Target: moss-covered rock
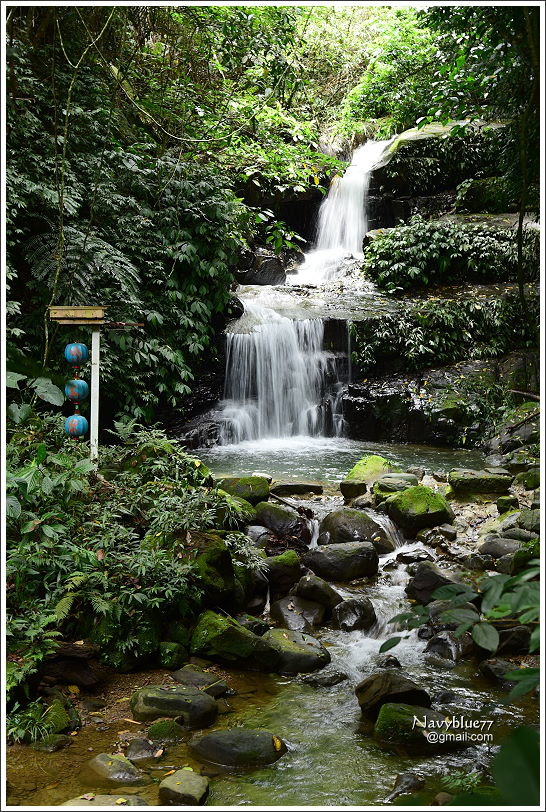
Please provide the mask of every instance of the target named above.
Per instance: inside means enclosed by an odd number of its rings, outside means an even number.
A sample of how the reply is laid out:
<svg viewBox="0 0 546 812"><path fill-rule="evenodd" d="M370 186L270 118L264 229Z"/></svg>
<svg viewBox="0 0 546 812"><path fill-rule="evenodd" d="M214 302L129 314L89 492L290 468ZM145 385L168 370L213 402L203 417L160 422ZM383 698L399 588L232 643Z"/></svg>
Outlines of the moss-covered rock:
<svg viewBox="0 0 546 812"><path fill-rule="evenodd" d="M235 595L235 574L232 559L228 549L223 541L219 541L200 554L195 560L195 564L204 592L202 600L204 606L219 606L228 608L232 605Z"/></svg>
<svg viewBox="0 0 546 812"><path fill-rule="evenodd" d="M331 659L329 652L314 637L300 632L278 628L267 631L262 639L272 646L278 653L278 663L276 669L281 673L286 674L305 673L317 670L328 664Z"/></svg>
<svg viewBox="0 0 546 812"><path fill-rule="evenodd" d="M260 476L249 476L245 477L225 477L218 481L217 485L221 489L231 495L245 500L253 505L257 504L268 499L270 491L268 480L264 477Z"/></svg>
<svg viewBox="0 0 546 812"><path fill-rule="evenodd" d="M271 596L275 598L286 595L301 577L302 569L300 558L296 551L288 549L281 554L267 558L264 571L269 583L271 592Z"/></svg>
<svg viewBox="0 0 546 812"><path fill-rule="evenodd" d="M385 553L392 552L395 547L394 543L380 523L365 511L347 507L336 510L328 514L322 521L320 525L320 535L328 534L329 543L336 544L363 541L371 542L378 553Z"/></svg>
<svg viewBox="0 0 546 812"><path fill-rule="evenodd" d="M446 732L447 719L445 715L426 707L397 702L384 704L380 709L374 727L374 737L385 744L403 746L415 752L432 752L449 747L464 745L464 742L456 743L438 741L434 742L428 740L426 736L428 731L442 733Z"/></svg>
<svg viewBox="0 0 546 812"><path fill-rule="evenodd" d="M293 509L269 502L261 502L256 505L256 511L255 524L264 526L272 531L279 537L291 536L300 537L306 528L305 523L297 512Z"/></svg>
<svg viewBox="0 0 546 812"><path fill-rule="evenodd" d="M482 470L462 469L455 469L449 472L448 477L448 481L455 492L490 493L506 493L509 489L513 481L513 477L507 470L500 468L487 468Z"/></svg>
<svg viewBox="0 0 546 812"><path fill-rule="evenodd" d="M396 464L384 457L377 455L366 455L358 461L348 473L344 480L340 482L340 490L344 497L349 500L365 493L369 485L383 474L392 471L400 471L400 469Z"/></svg>
<svg viewBox="0 0 546 812"><path fill-rule="evenodd" d="M517 474L515 478L515 482L522 485L527 490L534 490L540 487L540 467L535 467L525 471L523 471Z"/></svg>
<svg viewBox="0 0 546 812"><path fill-rule="evenodd" d="M414 474L406 473L390 473L382 476L374 482L373 487L374 503L378 505L395 492L399 492L411 487L419 484L419 480Z"/></svg>
<svg viewBox="0 0 546 812"><path fill-rule="evenodd" d="M167 633L169 640L180 644L188 650L191 639L191 630L185 620L175 620L170 622L167 628Z"/></svg>
<svg viewBox="0 0 546 812"><path fill-rule="evenodd" d="M221 489L217 489L220 495L224 494L228 504L231 503L231 510L223 505L219 505L216 510L215 522L218 527L227 530L255 523L256 517L256 509L250 502L240 497L229 494Z"/></svg>
<svg viewBox="0 0 546 812"><path fill-rule="evenodd" d="M454 518L454 514L444 496L428 487L421 485L417 485L389 496L384 502L389 516L395 523L410 533L415 533L419 530L426 527L432 527L446 523L450 523Z"/></svg>
<svg viewBox="0 0 546 812"><path fill-rule="evenodd" d="M164 641L159 643L159 664L163 667L169 669L175 669L180 668L183 663L188 659L188 651L186 647L179 643L167 641Z"/></svg>
<svg viewBox="0 0 546 812"><path fill-rule="evenodd" d="M500 515L501 515L511 510L517 510L519 506L519 502L517 496L513 495L502 495L504 496L499 496L496 502L497 509Z"/></svg>
<svg viewBox="0 0 546 812"><path fill-rule="evenodd" d="M517 521L518 526L521 528L540 535L540 509L525 509L521 511Z"/></svg>
<svg viewBox="0 0 546 812"><path fill-rule="evenodd" d="M168 743L182 741L186 738L187 730L173 719L162 719L150 725L147 731L147 738L155 742Z"/></svg>
<svg viewBox="0 0 546 812"><path fill-rule="evenodd" d="M488 520L481 525L478 531L478 536L483 536L491 534L503 535L505 531L513 528L517 526L520 515L520 511L516 509L510 509L498 516Z"/></svg>
<svg viewBox="0 0 546 812"><path fill-rule="evenodd" d="M270 671L274 670L278 662L278 653L265 640L239 624L232 618L219 615L211 611L206 611L199 616L191 641L191 650L192 654L220 663L253 670L261 670Z"/></svg>
<svg viewBox="0 0 546 812"><path fill-rule="evenodd" d="M215 674L206 671L193 664L188 664L172 674L172 678L179 684L194 687L206 692L215 698L222 696L227 693L228 689L227 683Z"/></svg>
<svg viewBox="0 0 546 812"><path fill-rule="evenodd" d="M79 776L80 782L93 787L103 787L119 785L130 786L141 786L151 783L151 778L144 772L136 768L124 755L101 753L88 760L83 766Z"/></svg>
<svg viewBox="0 0 546 812"><path fill-rule="evenodd" d="M270 764L278 760L287 750L285 743L277 736L265 730L255 730L243 728L234 728L215 731L202 735L195 736L189 741L189 746L194 755L211 763L232 767L256 767Z"/></svg>
<svg viewBox="0 0 546 812"><path fill-rule="evenodd" d="M197 806L205 804L209 791L209 778L202 776L190 769L185 768L176 771L164 778L159 785L159 804L165 806Z"/></svg>
<svg viewBox="0 0 546 812"><path fill-rule="evenodd" d="M209 695L192 686L179 685L161 686L150 685L139 689L131 696L130 705L133 716L138 721L152 721L158 718L165 717L175 718L189 728L195 728L209 726L214 721L218 712L217 702Z"/></svg>

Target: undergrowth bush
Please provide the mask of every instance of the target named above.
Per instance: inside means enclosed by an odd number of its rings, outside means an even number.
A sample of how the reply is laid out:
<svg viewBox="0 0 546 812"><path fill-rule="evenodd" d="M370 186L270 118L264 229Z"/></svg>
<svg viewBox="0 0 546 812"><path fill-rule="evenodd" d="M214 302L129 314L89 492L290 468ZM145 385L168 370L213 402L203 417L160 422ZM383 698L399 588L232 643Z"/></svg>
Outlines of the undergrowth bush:
<svg viewBox="0 0 546 812"><path fill-rule="evenodd" d="M448 221L426 221L415 215L407 225L398 226L374 238L365 251L364 272L383 289L395 294L441 284L446 285L503 282L514 281L517 276L517 255L516 232L512 230L484 230L483 226L463 225ZM524 265L525 275L528 280L535 280L538 274L539 264L538 254L539 248L538 233L535 229L524 232Z"/></svg>
<svg viewBox="0 0 546 812"><path fill-rule="evenodd" d="M527 298L527 311L523 310L521 301L516 293L511 293L502 298L486 300L475 297L456 300L431 300L397 314L384 314L353 325L352 329L354 340L353 362L363 373L384 370L386 366L396 370L417 370L429 366L441 366L472 358L495 358L518 348L537 347L539 334L539 300L537 295Z"/></svg>
<svg viewBox="0 0 546 812"><path fill-rule="evenodd" d="M117 424L117 445L103 448L100 468L97 472L88 460L89 445L66 438L58 429L59 418L39 417L30 409L21 420L9 419L8 433L6 593L7 597L8 699L10 705L22 700L43 659L54 652L61 635L67 639L88 638L99 645L103 661L120 668L132 667L140 658L154 654L170 619L191 618L199 609L202 589L194 562L203 532L215 529L236 531L248 518L245 504L214 488L209 469L157 429L140 427L135 420ZM245 556L244 546L234 542L238 559Z"/></svg>

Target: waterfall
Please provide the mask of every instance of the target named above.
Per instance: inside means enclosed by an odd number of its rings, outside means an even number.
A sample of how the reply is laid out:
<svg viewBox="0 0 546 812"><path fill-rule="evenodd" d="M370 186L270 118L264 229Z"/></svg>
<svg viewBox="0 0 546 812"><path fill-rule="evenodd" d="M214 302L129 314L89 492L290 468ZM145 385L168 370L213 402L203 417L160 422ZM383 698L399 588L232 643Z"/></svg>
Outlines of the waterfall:
<svg viewBox="0 0 546 812"><path fill-rule="evenodd" d="M362 258L362 245L364 236L368 230L367 211L367 200L371 173L381 162L387 149L393 139L383 141L368 141L353 152L350 164L342 177L334 176L328 195L322 203L319 212L315 249L305 255L305 260L291 280L293 284L314 284L334 277L347 258Z"/></svg>
<svg viewBox="0 0 546 812"><path fill-rule="evenodd" d="M246 303L244 316L229 327L226 337L226 381L221 413L220 443L225 444L273 437L341 435L343 424L340 408L342 385L338 379L335 354L322 349L324 325L321 319L292 320L279 315L274 310Z"/></svg>

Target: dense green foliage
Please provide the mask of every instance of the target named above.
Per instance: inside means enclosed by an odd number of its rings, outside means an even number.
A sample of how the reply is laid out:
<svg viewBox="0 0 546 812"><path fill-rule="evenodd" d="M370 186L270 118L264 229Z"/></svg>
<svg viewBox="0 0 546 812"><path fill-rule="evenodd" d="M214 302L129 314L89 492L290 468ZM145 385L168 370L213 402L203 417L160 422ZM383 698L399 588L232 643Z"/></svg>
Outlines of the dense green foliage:
<svg viewBox="0 0 546 812"><path fill-rule="evenodd" d="M85 637L99 644L104 660L123 667L144 656L154 654L169 620L190 617L200 604L200 579L193 566L197 540L210 529L236 530L247 517L245 505L215 489L207 469L157 430L118 425L123 442L104 451L101 472L96 473L87 457L88 446L64 439L52 418L42 419L30 412L24 420L9 426L7 535L8 693L13 698L36 670L43 657L54 651L60 633L69 638ZM239 562L254 564L237 534L231 538Z"/></svg>
<svg viewBox="0 0 546 812"><path fill-rule="evenodd" d="M391 294L441 284L453 285L471 283L509 282L517 279L517 244L515 232L508 230L484 229L483 225L465 225L449 221L426 221L416 215L408 225L398 226L374 238L365 251L364 271L381 287ZM525 233L525 281L536 280L539 265L539 231L531 230Z"/></svg>
<svg viewBox="0 0 546 812"><path fill-rule="evenodd" d="M407 309L403 314L385 314L353 325L354 347L353 361L362 373L382 371L387 367L399 370L420 370L427 367L440 366L471 358L495 358L519 348L536 346L539 332L539 296L530 298L530 310L524 313L518 296L514 293L503 298L484 299L472 297L450 300L433 299Z"/></svg>

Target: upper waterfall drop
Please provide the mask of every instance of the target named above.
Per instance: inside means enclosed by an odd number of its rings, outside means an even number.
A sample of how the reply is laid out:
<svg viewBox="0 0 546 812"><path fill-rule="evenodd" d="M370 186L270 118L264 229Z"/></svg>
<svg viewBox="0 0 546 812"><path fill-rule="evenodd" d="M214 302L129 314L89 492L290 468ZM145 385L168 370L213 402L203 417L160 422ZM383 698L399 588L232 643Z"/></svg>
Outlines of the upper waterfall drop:
<svg viewBox="0 0 546 812"><path fill-rule="evenodd" d="M319 212L316 242L316 247L305 255L305 259L295 275L290 280L292 284L316 284L332 278L343 264L344 259L350 257L362 259L362 243L368 228L367 211L368 191L372 171L382 163L386 152L393 139L381 141L368 141L353 151L350 165L341 177L337 176L333 179L327 196L322 203Z"/></svg>

